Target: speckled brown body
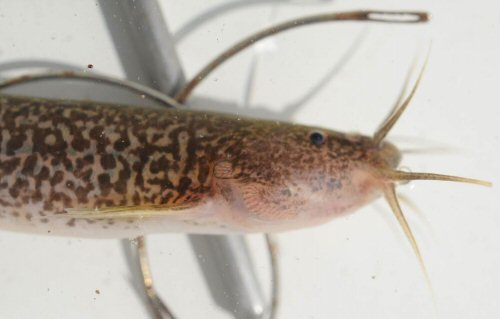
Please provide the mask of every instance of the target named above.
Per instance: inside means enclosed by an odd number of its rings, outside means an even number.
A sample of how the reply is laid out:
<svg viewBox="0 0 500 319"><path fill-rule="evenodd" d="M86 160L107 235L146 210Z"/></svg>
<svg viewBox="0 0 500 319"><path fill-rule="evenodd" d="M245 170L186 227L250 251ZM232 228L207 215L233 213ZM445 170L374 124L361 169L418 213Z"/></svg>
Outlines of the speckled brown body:
<svg viewBox="0 0 500 319"><path fill-rule="evenodd" d="M314 128L284 123L244 119L220 114L170 109L150 109L104 104L1 96L0 104L0 228L27 231L42 231L80 236L113 237L104 233L119 229L119 237L157 231L183 231L179 225L188 224L192 232L263 231L288 229L318 223L359 206L374 197L376 171L359 170L363 166L389 166L378 156L380 149L374 149L369 138L325 131L328 137L323 145L313 145L308 137ZM152 205L164 207L166 212L172 207L181 205L188 209L175 212L171 228L160 217L115 219L109 218L76 219L67 215L67 208L138 207ZM320 200L312 206L307 203L311 197L320 196ZM307 217L315 206L318 211ZM352 179L360 173L359 182Z"/></svg>

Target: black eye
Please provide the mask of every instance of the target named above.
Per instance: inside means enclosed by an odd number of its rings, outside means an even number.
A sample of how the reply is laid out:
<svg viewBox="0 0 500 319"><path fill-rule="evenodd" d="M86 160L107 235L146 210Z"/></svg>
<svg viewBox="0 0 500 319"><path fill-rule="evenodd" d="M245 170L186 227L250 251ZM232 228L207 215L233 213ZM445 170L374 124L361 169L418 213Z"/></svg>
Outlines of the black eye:
<svg viewBox="0 0 500 319"><path fill-rule="evenodd" d="M312 132L310 135L310 139L313 144L318 146L322 144L325 140L325 138L323 134L319 132Z"/></svg>

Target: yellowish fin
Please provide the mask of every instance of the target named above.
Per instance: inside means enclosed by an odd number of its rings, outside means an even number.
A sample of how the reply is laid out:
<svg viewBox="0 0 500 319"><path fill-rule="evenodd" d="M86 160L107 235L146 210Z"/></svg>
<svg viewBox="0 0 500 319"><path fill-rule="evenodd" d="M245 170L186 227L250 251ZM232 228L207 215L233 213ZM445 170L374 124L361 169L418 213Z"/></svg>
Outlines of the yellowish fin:
<svg viewBox="0 0 500 319"><path fill-rule="evenodd" d="M193 206L189 204L184 203L182 204L138 206L122 206L98 208L93 209L91 208L69 208L65 210L68 213L60 216L70 217L78 219L82 218L89 219L97 219L110 218L114 219L129 218L143 218L163 216L170 216L179 214L185 210Z"/></svg>

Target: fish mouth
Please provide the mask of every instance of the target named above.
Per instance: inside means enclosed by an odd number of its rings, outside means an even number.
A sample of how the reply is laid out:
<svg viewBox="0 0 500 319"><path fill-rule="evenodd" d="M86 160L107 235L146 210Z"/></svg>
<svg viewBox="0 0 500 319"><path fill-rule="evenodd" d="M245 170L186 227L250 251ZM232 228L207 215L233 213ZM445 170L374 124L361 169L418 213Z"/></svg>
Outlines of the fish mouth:
<svg viewBox="0 0 500 319"><path fill-rule="evenodd" d="M399 165L401 161L402 157L401 152L392 143L385 141L384 140L379 147L379 155L384 162L386 163L389 168L397 168Z"/></svg>

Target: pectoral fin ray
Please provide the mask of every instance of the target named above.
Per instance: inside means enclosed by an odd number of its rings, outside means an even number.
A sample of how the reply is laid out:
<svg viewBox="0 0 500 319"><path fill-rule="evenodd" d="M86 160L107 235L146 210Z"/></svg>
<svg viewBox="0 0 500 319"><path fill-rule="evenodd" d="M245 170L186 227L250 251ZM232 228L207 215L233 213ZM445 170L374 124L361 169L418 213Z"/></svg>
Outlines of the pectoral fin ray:
<svg viewBox="0 0 500 319"><path fill-rule="evenodd" d="M61 215L78 219L99 219L110 218L114 219L137 218L145 218L163 216L170 216L182 214L188 208L192 207L192 205L184 203L185 204L161 205L150 205L146 206L142 205L134 206L120 206L97 208L70 208L66 209L67 214Z"/></svg>

